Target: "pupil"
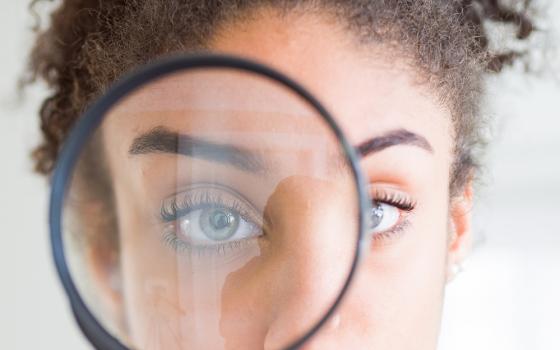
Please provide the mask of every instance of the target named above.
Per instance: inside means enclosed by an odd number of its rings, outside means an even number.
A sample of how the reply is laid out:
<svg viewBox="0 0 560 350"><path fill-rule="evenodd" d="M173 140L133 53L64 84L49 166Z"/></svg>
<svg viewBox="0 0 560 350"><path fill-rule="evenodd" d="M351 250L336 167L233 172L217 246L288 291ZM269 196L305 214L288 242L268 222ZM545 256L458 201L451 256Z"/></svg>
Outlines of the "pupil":
<svg viewBox="0 0 560 350"><path fill-rule="evenodd" d="M233 219L232 215L228 213L226 213L222 211L216 211L211 217L211 223L213 227L217 230L221 230L227 227L232 223Z"/></svg>

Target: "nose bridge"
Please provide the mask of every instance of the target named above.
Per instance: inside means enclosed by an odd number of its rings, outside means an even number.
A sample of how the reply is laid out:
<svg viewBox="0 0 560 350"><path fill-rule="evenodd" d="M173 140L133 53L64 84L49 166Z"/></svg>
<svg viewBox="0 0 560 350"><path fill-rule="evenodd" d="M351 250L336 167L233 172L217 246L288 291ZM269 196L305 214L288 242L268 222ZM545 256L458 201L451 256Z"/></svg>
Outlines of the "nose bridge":
<svg viewBox="0 0 560 350"><path fill-rule="evenodd" d="M344 258L349 258L353 256L357 235L358 217L356 208L357 196L350 191L349 187L337 181L330 181L300 176L293 176L282 181L270 197L265 210L265 217L268 224L267 230L271 244L275 247L274 253L288 258L285 263L297 263L299 271L311 272L315 271L320 272L327 268L332 274L336 266L343 265Z"/></svg>
<svg viewBox="0 0 560 350"><path fill-rule="evenodd" d="M356 195L344 183L299 176L294 176L281 181L270 197L264 212L268 223L267 233L272 247L273 261L280 273L275 286L276 311L271 321L264 348L279 348L286 345L286 341L295 340L309 330L331 307L346 281L354 255L357 235Z"/></svg>

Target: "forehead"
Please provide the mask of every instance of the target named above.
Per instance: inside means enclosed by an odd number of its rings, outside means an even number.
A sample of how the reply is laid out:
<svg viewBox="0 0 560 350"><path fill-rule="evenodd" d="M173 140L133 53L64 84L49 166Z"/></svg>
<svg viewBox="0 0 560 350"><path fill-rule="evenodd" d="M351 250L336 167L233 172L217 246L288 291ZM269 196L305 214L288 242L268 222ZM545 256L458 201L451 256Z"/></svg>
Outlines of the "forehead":
<svg viewBox="0 0 560 350"><path fill-rule="evenodd" d="M396 54L371 45L359 47L351 36L334 21L310 15L287 16L262 15L240 22L232 23L217 33L209 45L210 50L249 58L273 67L298 81L324 104L354 145L393 129L404 128L425 137L432 145L435 153L451 159L453 142L450 112L438 103L436 97L426 85L422 85L414 69ZM186 77L168 78L136 93L116 109L136 113L124 113L135 118L135 123L129 123L130 118L112 118L122 123L106 123L108 134L123 135L126 129L129 137L110 138L121 141L123 149L127 147L134 134L155 127L163 120L175 120L188 129L188 124L205 122L204 111L210 109L213 114L212 122L220 122L215 113L222 108L231 128L270 128L252 122L246 111L251 109L259 122L263 122L262 113L271 112L267 121L285 125L286 132L291 124L293 131L300 132L302 118L297 118L298 124L280 121L313 113L301 103L293 103L293 96L285 89L259 78L239 79L239 74L231 73L214 75L204 72ZM186 100L190 101L189 107L198 111L195 117L186 118L180 114L173 116L172 110ZM236 122L234 110L244 111L241 122ZM276 99L264 98L275 93Z"/></svg>
<svg viewBox="0 0 560 350"><path fill-rule="evenodd" d="M273 10L263 10L257 14L221 27L210 43L210 50L243 56L265 63L289 75L310 90L331 112L352 141L357 142L392 128L405 126L429 138L437 149L450 149L452 141L451 113L439 101L435 93L425 84L419 83L423 80L401 53L374 44L362 45L356 41L355 37L334 19L314 13L289 15L279 14Z"/></svg>
<svg viewBox="0 0 560 350"><path fill-rule="evenodd" d="M123 154L130 145L130 140L153 129L162 127L182 134L195 134L217 142L232 142L239 146L249 146L260 139L266 139L270 143L272 137L277 138L279 142L288 135L290 140L294 141L298 135L307 143L323 139L331 133L328 125L312 105L285 85L268 77L249 71L223 67L221 68L201 68L181 70L152 82L140 88L118 103L110 112L104 123L104 133L114 146L117 142Z"/></svg>

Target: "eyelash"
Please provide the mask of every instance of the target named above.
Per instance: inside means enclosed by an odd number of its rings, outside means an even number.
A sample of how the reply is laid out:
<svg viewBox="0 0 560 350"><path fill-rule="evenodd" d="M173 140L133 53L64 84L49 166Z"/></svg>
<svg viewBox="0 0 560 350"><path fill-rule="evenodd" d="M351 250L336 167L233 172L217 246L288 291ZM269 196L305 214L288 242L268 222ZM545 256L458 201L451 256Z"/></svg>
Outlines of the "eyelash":
<svg viewBox="0 0 560 350"><path fill-rule="evenodd" d="M379 202L394 206L403 211L410 212L414 210L417 204L416 202L402 193L396 192L390 192L385 190L377 189L372 193L372 204L376 205L375 202Z"/></svg>
<svg viewBox="0 0 560 350"><path fill-rule="evenodd" d="M200 192L194 195L180 194L176 195L167 203L164 202L161 208L160 215L161 220L165 223L173 222L178 219L194 210L207 208L209 206L217 208L234 210L238 212L241 217L246 220L254 221L242 207L242 204L234 199L232 199L232 203L225 204L224 197L208 190L200 190ZM180 195L184 196L181 201L177 200Z"/></svg>
<svg viewBox="0 0 560 350"><path fill-rule="evenodd" d="M198 258L206 255L221 254L225 254L227 251L238 248L242 248L247 242L246 240L235 241L213 246L200 246L195 248L184 242L179 239L176 234L172 233L165 233L162 238L163 242L170 247L178 252L183 252L187 251L190 253L196 253Z"/></svg>

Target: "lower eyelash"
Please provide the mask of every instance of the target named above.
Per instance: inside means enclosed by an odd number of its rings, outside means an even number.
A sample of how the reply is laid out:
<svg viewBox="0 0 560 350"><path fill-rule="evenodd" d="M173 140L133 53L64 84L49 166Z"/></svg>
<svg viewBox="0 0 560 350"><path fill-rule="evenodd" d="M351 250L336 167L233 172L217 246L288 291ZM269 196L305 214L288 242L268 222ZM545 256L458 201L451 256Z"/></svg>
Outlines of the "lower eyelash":
<svg viewBox="0 0 560 350"><path fill-rule="evenodd" d="M187 243L180 240L175 233L171 232L167 232L163 235L162 240L165 245L169 246L172 249L180 253L187 252L191 254L196 253L196 257L202 257L206 255L210 256L221 255L225 255L228 251L243 247L250 239L234 241L231 242L213 245L199 246L193 246Z"/></svg>
<svg viewBox="0 0 560 350"><path fill-rule="evenodd" d="M404 219L396 225L390 230L374 234L372 238L374 242L381 242L393 240L398 238L403 235L410 224L410 220Z"/></svg>

